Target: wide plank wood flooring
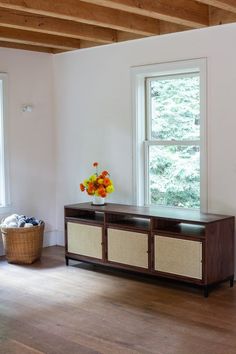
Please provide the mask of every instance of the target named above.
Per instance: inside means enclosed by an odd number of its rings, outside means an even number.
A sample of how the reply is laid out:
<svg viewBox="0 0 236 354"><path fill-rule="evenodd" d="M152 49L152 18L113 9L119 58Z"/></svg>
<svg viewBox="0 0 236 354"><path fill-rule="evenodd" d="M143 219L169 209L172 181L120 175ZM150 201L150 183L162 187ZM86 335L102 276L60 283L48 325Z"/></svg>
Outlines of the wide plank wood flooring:
<svg viewBox="0 0 236 354"><path fill-rule="evenodd" d="M74 262L67 268L64 262L64 248L55 246L44 249L41 261L29 266L24 266L8 264L3 257L0 261L0 354L93 354L97 353L122 354L152 353L157 354L236 354L236 286L230 289L228 283L218 286L206 300L198 289L178 284L152 279L145 279L139 276Z"/></svg>

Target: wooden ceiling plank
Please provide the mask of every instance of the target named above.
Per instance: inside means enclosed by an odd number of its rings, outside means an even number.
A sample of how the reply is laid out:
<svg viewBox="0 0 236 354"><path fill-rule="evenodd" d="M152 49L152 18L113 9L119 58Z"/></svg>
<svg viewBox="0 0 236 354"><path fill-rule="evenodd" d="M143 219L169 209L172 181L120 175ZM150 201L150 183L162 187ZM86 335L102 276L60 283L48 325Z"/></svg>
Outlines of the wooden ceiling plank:
<svg viewBox="0 0 236 354"><path fill-rule="evenodd" d="M211 7L210 5L209 10L209 16L210 24L211 26L224 24L236 22L236 13L229 12L215 7Z"/></svg>
<svg viewBox="0 0 236 354"><path fill-rule="evenodd" d="M76 22L48 17L41 15L28 14L28 13L11 10L0 8L0 25L7 27L22 29L38 32L51 34L56 35L60 35L71 38L83 39L86 40L101 43L111 43L116 41L116 31L111 29Z"/></svg>
<svg viewBox="0 0 236 354"><path fill-rule="evenodd" d="M88 24L100 26L117 30L126 31L131 33L135 33L148 36L150 35L159 34L159 21L156 19L113 9L100 6L94 5L76 0L58 0L60 1L48 0L0 0L0 7L17 10L25 11L25 12L37 14L80 22Z"/></svg>
<svg viewBox="0 0 236 354"><path fill-rule="evenodd" d="M197 2L211 6L222 9L223 10L231 12L236 13L236 1L234 0L196 0Z"/></svg>
<svg viewBox="0 0 236 354"><path fill-rule="evenodd" d="M119 42L131 40L143 38L145 38L145 36L138 35L138 34L131 33L119 31L117 33L117 42Z"/></svg>
<svg viewBox="0 0 236 354"><path fill-rule="evenodd" d="M52 53L54 54L58 54L70 51L72 50L64 50L60 49L52 48Z"/></svg>
<svg viewBox="0 0 236 354"><path fill-rule="evenodd" d="M46 34L39 33L21 30L14 29L10 28L0 27L0 40L5 41L34 45L53 48L71 50L80 48L80 40L76 39L72 39L64 37L54 36Z"/></svg>
<svg viewBox="0 0 236 354"><path fill-rule="evenodd" d="M61 45L52 45L44 43L42 43L39 41L34 41L31 39L21 39L5 37L0 34L0 41L4 41L8 43L15 43L28 45L35 46L49 47L52 48L50 47L57 49L62 49L63 51L79 49L80 48L73 48Z"/></svg>
<svg viewBox="0 0 236 354"><path fill-rule="evenodd" d="M164 21L160 21L160 34L164 34L173 33L189 30L192 28L180 25L177 24Z"/></svg>
<svg viewBox="0 0 236 354"><path fill-rule="evenodd" d="M204 26L208 26L208 8L206 5L195 2L197 1L187 0L174 0L176 1L168 0L102 0L80 0L94 5L98 5L114 9L133 13L171 22L182 25L194 28L199 28Z"/></svg>
<svg viewBox="0 0 236 354"><path fill-rule="evenodd" d="M94 42L83 40L81 40L80 43L80 49L85 48L89 48L97 46L101 46L103 44L95 42Z"/></svg>
<svg viewBox="0 0 236 354"><path fill-rule="evenodd" d="M9 42L0 41L0 48L3 47L5 48L18 49L32 51L41 52L50 53L54 54L57 50L53 48L47 47L36 46L23 44L19 43Z"/></svg>

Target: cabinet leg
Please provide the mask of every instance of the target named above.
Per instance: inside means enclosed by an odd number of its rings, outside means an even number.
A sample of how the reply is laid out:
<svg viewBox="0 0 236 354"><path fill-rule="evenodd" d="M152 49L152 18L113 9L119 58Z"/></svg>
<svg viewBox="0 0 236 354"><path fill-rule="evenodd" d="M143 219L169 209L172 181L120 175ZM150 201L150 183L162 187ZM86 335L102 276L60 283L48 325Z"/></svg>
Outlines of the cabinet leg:
<svg viewBox="0 0 236 354"><path fill-rule="evenodd" d="M68 257L65 257L66 266L70 265L69 264L69 260Z"/></svg>
<svg viewBox="0 0 236 354"><path fill-rule="evenodd" d="M204 286L204 296L206 299L209 295L209 290L208 286Z"/></svg>
<svg viewBox="0 0 236 354"><path fill-rule="evenodd" d="M230 280L230 287L233 287L234 285L234 278L233 276Z"/></svg>

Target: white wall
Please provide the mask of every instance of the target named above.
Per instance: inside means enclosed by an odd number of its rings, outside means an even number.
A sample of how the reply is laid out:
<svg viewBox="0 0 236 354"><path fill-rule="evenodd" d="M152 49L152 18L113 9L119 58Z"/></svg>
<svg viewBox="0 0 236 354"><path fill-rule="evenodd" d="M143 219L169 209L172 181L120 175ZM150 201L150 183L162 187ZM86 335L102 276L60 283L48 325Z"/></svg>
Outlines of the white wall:
<svg viewBox="0 0 236 354"><path fill-rule="evenodd" d="M208 62L207 74L208 84L207 94L208 98L208 189L209 211L236 215L236 190L235 186L236 168L235 143L236 120L236 92L235 88L236 76L236 50L234 44L236 33L236 24L191 31L88 49L52 56L45 54L9 49L0 49L0 71L8 73L9 81L8 148L12 207L10 211L36 216L46 221L47 234L46 244L56 244L56 228L59 227L60 235L57 242L63 245L63 206L70 203L88 201L88 195L80 193L79 184L92 170L92 162L100 161L101 167L110 171L116 187L115 193L111 195L108 200L123 203L132 203L132 136L131 67L170 61L182 60L206 57ZM34 108L32 113L21 113L21 106L25 103L33 104ZM53 118L53 108L55 108L56 123Z"/></svg>
<svg viewBox="0 0 236 354"><path fill-rule="evenodd" d="M17 213L21 214L32 215L45 220L47 233L45 243L48 244L55 244L55 192L55 128L53 118L52 66L52 56L48 54L44 54L11 49L6 49L0 48L0 72L6 72L8 75L8 112L7 121L8 135L9 167L11 194L11 207L8 213ZM33 109L32 113L22 113L21 108L24 103L33 105ZM1 252L1 242L0 244L0 254Z"/></svg>
<svg viewBox="0 0 236 354"><path fill-rule="evenodd" d="M102 166L110 171L116 187L116 192L109 197L110 201L132 203L132 129L131 82L130 67L135 66L195 58L206 57L208 62L207 73L208 86L207 90L208 140L208 190L209 212L215 212L236 215L236 190L235 186L236 176L236 141L235 137L236 127L236 91L235 87L236 79L236 49L235 45L236 31L236 24L229 25L160 36L112 45L81 50L70 53L61 54L54 57L54 83L57 124L57 154L58 158L57 173L57 222L62 235L58 242L63 243L62 233L63 229L63 205L68 203L87 201L88 197L79 191L79 184L92 170L91 165L93 161L99 161Z"/></svg>

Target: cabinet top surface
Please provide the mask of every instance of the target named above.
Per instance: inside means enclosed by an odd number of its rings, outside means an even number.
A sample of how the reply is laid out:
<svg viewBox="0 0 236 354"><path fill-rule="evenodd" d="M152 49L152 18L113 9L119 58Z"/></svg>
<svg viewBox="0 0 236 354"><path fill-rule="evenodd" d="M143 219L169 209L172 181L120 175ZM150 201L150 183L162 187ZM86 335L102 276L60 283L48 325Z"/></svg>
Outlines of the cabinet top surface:
<svg viewBox="0 0 236 354"><path fill-rule="evenodd" d="M232 216L222 215L217 214L201 213L200 211L192 210L170 208L164 207L148 206L144 206L126 205L120 204L108 203L103 206L95 206L90 203L81 203L77 204L67 205L66 204L65 209L75 209L87 211L92 212L98 212L120 214L127 214L132 215L138 217L153 217L171 219L185 221L203 223L209 223L225 219L232 218Z"/></svg>

